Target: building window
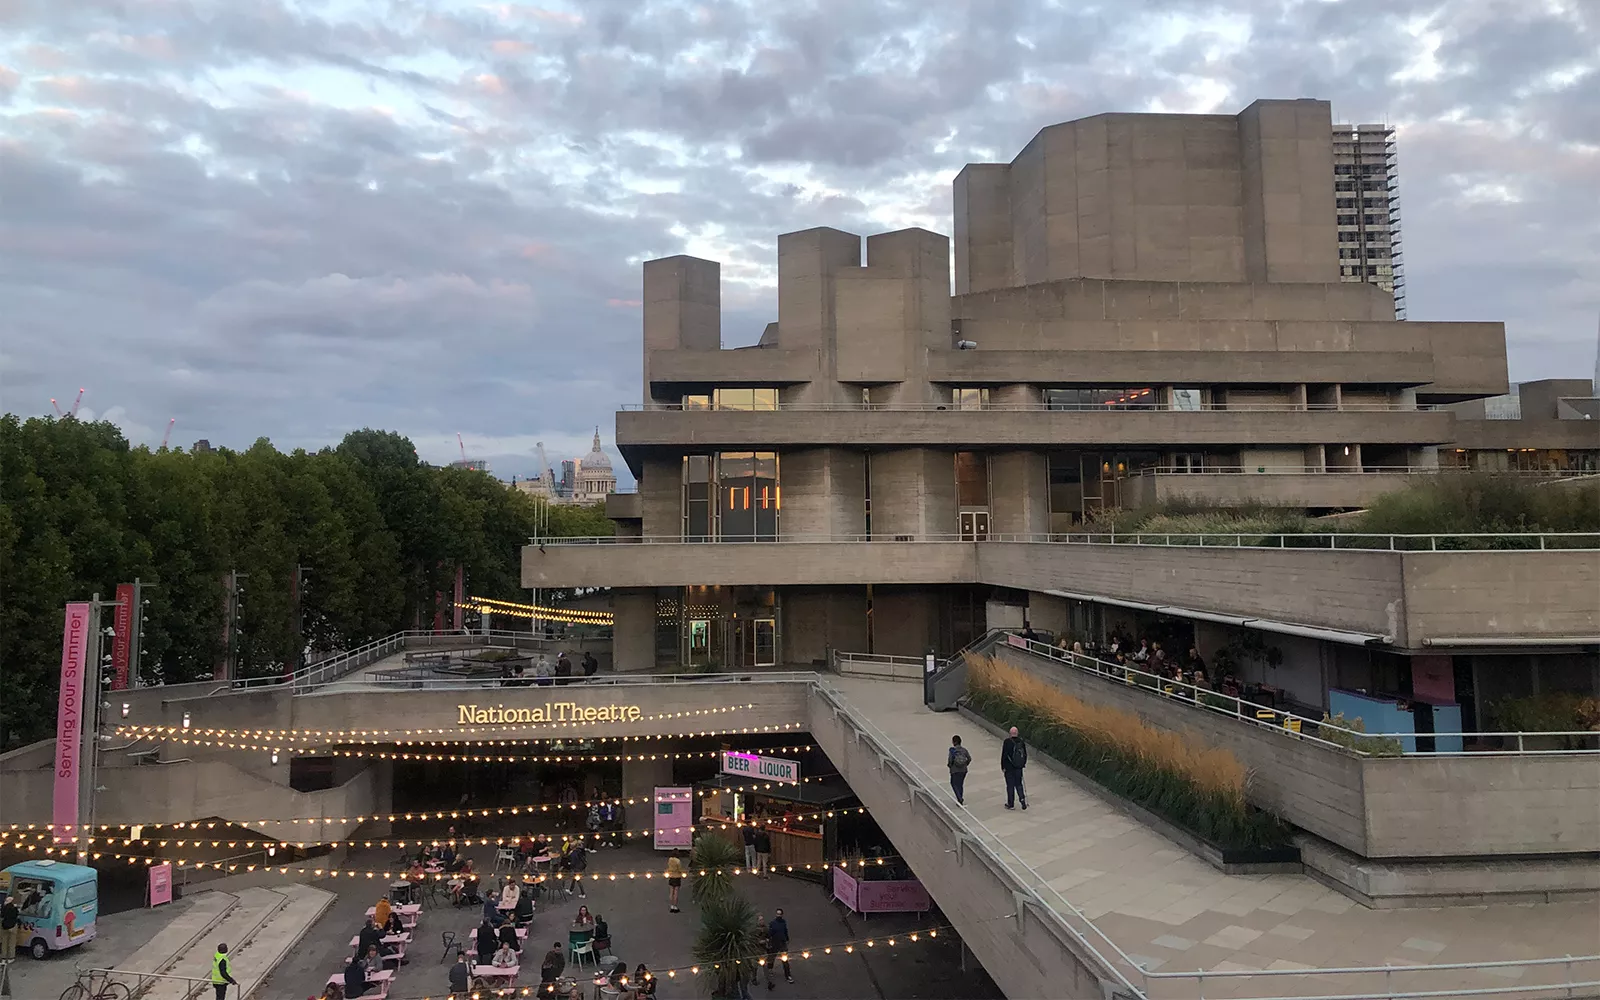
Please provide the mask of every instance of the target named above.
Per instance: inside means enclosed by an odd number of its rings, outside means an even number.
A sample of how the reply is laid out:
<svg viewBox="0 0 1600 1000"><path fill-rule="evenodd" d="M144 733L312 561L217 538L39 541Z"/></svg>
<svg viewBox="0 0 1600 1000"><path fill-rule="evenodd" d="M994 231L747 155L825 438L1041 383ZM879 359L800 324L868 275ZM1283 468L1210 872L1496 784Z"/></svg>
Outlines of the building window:
<svg viewBox="0 0 1600 1000"><path fill-rule="evenodd" d="M963 451L955 453L955 470L957 501L959 508L987 508L989 501L988 473L986 457L983 453Z"/></svg>
<svg viewBox="0 0 1600 1000"><path fill-rule="evenodd" d="M717 455L718 539L726 541L751 541L774 540L778 537L778 515L780 504L777 455L773 452L728 452Z"/></svg>
<svg viewBox="0 0 1600 1000"><path fill-rule="evenodd" d="M1356 225L1356 216L1353 214L1341 214L1337 216L1337 225Z"/></svg>
<svg viewBox="0 0 1600 1000"><path fill-rule="evenodd" d="M715 537L712 522L711 487L711 473L712 457L708 455L692 455L684 457L684 509L685 513L684 538L690 541L707 541Z"/></svg>
<svg viewBox="0 0 1600 1000"><path fill-rule="evenodd" d="M683 410L707 410L711 408L712 397L708 394L691 394L683 396L682 405Z"/></svg>
<svg viewBox="0 0 1600 1000"><path fill-rule="evenodd" d="M1173 387L1171 398L1171 409L1183 411L1201 411L1204 407L1204 390L1197 387Z"/></svg>
<svg viewBox="0 0 1600 1000"><path fill-rule="evenodd" d="M987 388L954 388L952 392L952 407L959 410L979 410L987 408L989 400Z"/></svg>
<svg viewBox="0 0 1600 1000"><path fill-rule="evenodd" d="M711 399L712 408L720 410L778 410L778 390L774 387L746 388L718 388L713 391Z"/></svg>
<svg viewBox="0 0 1600 1000"><path fill-rule="evenodd" d="M1345 242L1356 242L1359 234L1352 232L1340 232L1338 235L1338 241L1342 243Z"/></svg>
<svg viewBox="0 0 1600 1000"><path fill-rule="evenodd" d="M1051 389L1046 391L1046 403L1048 409L1075 410L1104 409L1130 410L1162 409L1159 397L1152 387L1135 388L1083 388Z"/></svg>
<svg viewBox="0 0 1600 1000"><path fill-rule="evenodd" d="M1357 208L1357 199L1351 198L1340 198L1336 200L1336 208Z"/></svg>

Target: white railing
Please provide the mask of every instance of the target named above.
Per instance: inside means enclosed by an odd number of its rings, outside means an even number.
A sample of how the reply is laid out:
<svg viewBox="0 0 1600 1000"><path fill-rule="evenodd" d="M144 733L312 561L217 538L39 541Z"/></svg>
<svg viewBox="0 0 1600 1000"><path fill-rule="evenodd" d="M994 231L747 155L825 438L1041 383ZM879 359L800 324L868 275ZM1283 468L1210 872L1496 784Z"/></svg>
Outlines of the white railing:
<svg viewBox="0 0 1600 1000"><path fill-rule="evenodd" d="M1167 404L1159 403L1025 402L1012 403L988 402L980 406L952 402L900 403L847 402L781 402L765 407L690 405L679 403L654 403L624 404L620 410L627 412L738 413L811 412L942 412L953 413L1002 412L1092 412L1121 414L1160 412L1193 413L1223 412L1294 413L1367 412L1432 412L1435 408L1427 405L1379 402L1236 404L1223 403Z"/></svg>
<svg viewBox="0 0 1600 1000"><path fill-rule="evenodd" d="M414 690L456 690L540 687L627 687L643 685L719 685L753 683L810 683L818 677L814 671L743 670L709 673L611 673L588 676L553 677L543 683L530 674L507 679L498 675L478 677L456 677L424 676L421 668L403 668L392 671L376 671L353 683L379 690L397 689Z"/></svg>
<svg viewBox="0 0 1600 1000"><path fill-rule="evenodd" d="M476 646L514 648L551 648L571 643L568 639L550 640L534 633L502 631L479 632L464 629L447 631L411 630L396 633L329 657L293 673L234 679L222 682L219 690L272 688L291 684L299 694L341 678L369 664L408 649L419 648L461 649Z"/></svg>
<svg viewBox="0 0 1600 1000"><path fill-rule="evenodd" d="M911 682L921 682L926 662L924 658L882 654L842 652L834 650L831 657L831 665L834 672L842 675Z"/></svg>
<svg viewBox="0 0 1600 1000"><path fill-rule="evenodd" d="M1139 545L1165 547L1208 547L1212 548L1404 551L1600 550L1600 532L1448 533L1426 534L1218 532L1111 532L1028 533L989 533L980 538L961 533L879 534L787 534L769 538L742 536L709 537L670 535L563 537L530 540L530 544L544 546L661 544L680 545L753 544L921 543L994 542L1075 545Z"/></svg>
<svg viewBox="0 0 1600 1000"><path fill-rule="evenodd" d="M1084 912L1074 905L969 810L955 808L946 781L930 775L912 755L863 715L838 688L822 680L818 688L851 718L851 723L886 757L892 758L908 782L920 783L923 801L940 813L951 828L968 834L968 845L987 854L999 868L1006 871L1045 912L1054 914L1067 935L1136 1000L1204 1000L1207 982L1285 983L1287 989L1225 993L1236 1000L1348 1000L1465 997L1573 996L1600 985L1600 954L1505 961L1405 966L1364 966L1302 969L1169 972L1149 971L1107 936ZM1560 978L1540 984L1502 982L1482 987L1456 987L1454 977L1447 984L1419 982L1420 989L1409 989L1395 977L1437 977L1442 973L1483 972L1500 979L1510 970L1530 971L1560 968ZM1360 980L1349 993L1319 994L1315 987L1318 975ZM1596 966L1586 979L1578 980L1576 966Z"/></svg>

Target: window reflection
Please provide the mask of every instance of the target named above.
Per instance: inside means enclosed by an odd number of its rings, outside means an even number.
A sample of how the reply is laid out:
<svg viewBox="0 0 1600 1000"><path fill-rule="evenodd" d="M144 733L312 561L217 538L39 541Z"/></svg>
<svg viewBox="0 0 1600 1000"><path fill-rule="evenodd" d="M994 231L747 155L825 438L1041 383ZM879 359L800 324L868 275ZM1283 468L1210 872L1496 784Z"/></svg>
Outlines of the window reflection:
<svg viewBox="0 0 1600 1000"><path fill-rule="evenodd" d="M1080 388L1050 389L1046 391L1047 408L1073 410L1102 409L1137 410L1162 408L1160 397L1153 387L1115 387L1111 388Z"/></svg>
<svg viewBox="0 0 1600 1000"><path fill-rule="evenodd" d="M747 411L756 410L778 410L778 390L774 387L728 387L714 389L710 393L688 394L683 397L682 407L686 410L705 410L709 409Z"/></svg>

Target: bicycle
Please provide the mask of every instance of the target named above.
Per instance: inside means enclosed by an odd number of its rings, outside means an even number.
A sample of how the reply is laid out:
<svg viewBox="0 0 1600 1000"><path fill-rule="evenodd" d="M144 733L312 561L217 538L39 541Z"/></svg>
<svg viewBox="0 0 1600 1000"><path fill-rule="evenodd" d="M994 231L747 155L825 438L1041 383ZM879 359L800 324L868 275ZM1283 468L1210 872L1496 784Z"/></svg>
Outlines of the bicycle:
<svg viewBox="0 0 1600 1000"><path fill-rule="evenodd" d="M76 983L67 988L61 995L59 1000L131 1000L131 992L125 984L111 979L110 973L105 970L88 970L78 969Z"/></svg>

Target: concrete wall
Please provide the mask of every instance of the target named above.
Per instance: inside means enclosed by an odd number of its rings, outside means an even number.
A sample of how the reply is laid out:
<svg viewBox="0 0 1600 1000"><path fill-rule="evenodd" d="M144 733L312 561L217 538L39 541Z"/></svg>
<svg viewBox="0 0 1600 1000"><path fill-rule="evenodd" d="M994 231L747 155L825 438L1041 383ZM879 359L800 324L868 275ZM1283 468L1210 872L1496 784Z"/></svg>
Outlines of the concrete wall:
<svg viewBox="0 0 1600 1000"><path fill-rule="evenodd" d="M873 653L900 656L923 656L928 650L939 646L939 606L937 594L925 588L912 588L888 586L873 586Z"/></svg>
<svg viewBox="0 0 1600 1000"><path fill-rule="evenodd" d="M826 665L830 650L860 651L868 649L866 587L849 588L787 587L780 591L782 658L787 663L797 665Z"/></svg>
<svg viewBox="0 0 1600 1000"><path fill-rule="evenodd" d="M1237 117L1244 210L1245 258L1247 280L1279 282L1334 281L1338 279L1337 246L1332 177L1331 109L1327 101L1304 99L1292 101L1258 99Z"/></svg>
<svg viewBox="0 0 1600 1000"><path fill-rule="evenodd" d="M656 595L653 588L640 589L617 589L613 591L613 668L618 672L652 671L656 665Z"/></svg>
<svg viewBox="0 0 1600 1000"><path fill-rule="evenodd" d="M714 352L720 350L720 263L680 255L645 262L643 269L643 338L645 399L649 402L652 379L651 362L653 353L664 351Z"/></svg>
<svg viewBox="0 0 1600 1000"><path fill-rule="evenodd" d="M1490 450L1495 451L1525 448L1573 450L1600 450L1600 420L1521 419L1517 420L1458 419L1455 425L1455 435L1451 446L1468 450Z"/></svg>
<svg viewBox="0 0 1600 1000"><path fill-rule="evenodd" d="M1048 458L1043 452L1009 451L989 456L991 531L997 534L1043 534L1050 532L1050 503Z"/></svg>
<svg viewBox="0 0 1600 1000"><path fill-rule="evenodd" d="M844 448L820 448L785 451L780 458L779 480L781 489L780 534L799 536L863 535L866 531L865 495L867 476L867 458L865 452Z"/></svg>
<svg viewBox="0 0 1600 1000"><path fill-rule="evenodd" d="M949 542L838 542L573 545L549 545L543 553L534 545L523 550L524 587L580 586L643 587L694 585L752 586L862 586L872 584L973 582L977 573L973 543Z"/></svg>
<svg viewBox="0 0 1600 1000"><path fill-rule="evenodd" d="M1404 557L1404 585L1410 642L1414 645L1444 637L1504 637L1510 645L1520 636L1583 636L1593 643L1600 634L1600 555L1592 551L1488 551L1464 553L1407 553Z"/></svg>
<svg viewBox="0 0 1600 1000"><path fill-rule="evenodd" d="M912 536L952 534L959 528L956 509L954 461L953 452L929 448L881 452L871 455L872 534L876 537ZM820 417L846 414L815 414ZM898 581L885 579L886 583Z"/></svg>
<svg viewBox="0 0 1600 1000"><path fill-rule="evenodd" d="M884 761L868 739L862 736L850 718L820 694L813 694L809 714L812 734L937 903L942 912L1006 996L1101 1000L1108 994L1101 989L1099 972L1084 955L1081 959L1061 925L1033 904L1021 904L1016 894L1025 888L1004 866L976 850L972 839L962 838L944 814L931 807L915 781ZM995 919L996 915L1017 913L1014 919Z"/></svg>

